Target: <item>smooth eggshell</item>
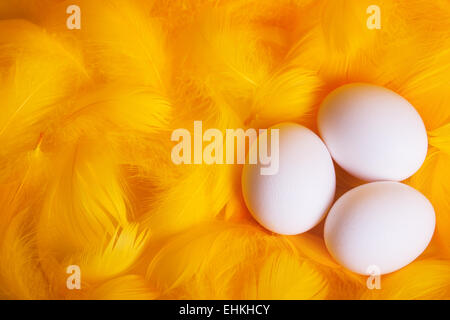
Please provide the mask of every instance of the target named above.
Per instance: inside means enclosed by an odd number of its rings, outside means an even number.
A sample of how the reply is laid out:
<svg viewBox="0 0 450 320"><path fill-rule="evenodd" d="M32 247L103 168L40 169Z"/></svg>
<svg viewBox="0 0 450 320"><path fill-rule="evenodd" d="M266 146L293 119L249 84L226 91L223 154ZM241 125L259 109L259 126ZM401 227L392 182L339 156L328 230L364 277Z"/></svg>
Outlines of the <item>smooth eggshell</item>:
<svg viewBox="0 0 450 320"><path fill-rule="evenodd" d="M392 91L382 87L365 84L357 83L342 86L331 92L325 99L320 108L318 118L318 126L320 134L337 164L354 176L366 181L378 181L382 180L401 181L413 175L420 167L425 159L428 145L426 129L420 116L412 105L404 98Z"/></svg>
<svg viewBox="0 0 450 320"><path fill-rule="evenodd" d="M272 127L279 129L279 169L277 174L271 175L260 175L261 164L246 164L243 169L242 176L242 190L244 199L249 210L255 219L266 228L276 233L290 235L302 233L312 228L320 222L333 201L335 192L335 174L332 160L326 147L317 135L305 127L292 123L285 123ZM251 148L256 147L257 143L253 143Z"/></svg>
<svg viewBox="0 0 450 320"><path fill-rule="evenodd" d="M377 267L381 274L389 273L404 267L415 259L424 251L431 239L435 228L435 215L433 207L426 197L411 187L398 182L374 182L359 186L349 191L337 200L330 210L325 222L324 235L326 246L333 257L342 265L350 270L360 274L371 274L370 268Z"/></svg>

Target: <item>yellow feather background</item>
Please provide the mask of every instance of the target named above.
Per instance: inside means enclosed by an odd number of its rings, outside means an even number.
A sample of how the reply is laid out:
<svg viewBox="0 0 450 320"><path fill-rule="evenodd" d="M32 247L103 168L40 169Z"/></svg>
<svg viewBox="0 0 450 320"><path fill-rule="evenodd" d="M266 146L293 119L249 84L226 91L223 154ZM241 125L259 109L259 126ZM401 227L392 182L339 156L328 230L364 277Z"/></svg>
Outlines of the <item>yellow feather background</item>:
<svg viewBox="0 0 450 320"><path fill-rule="evenodd" d="M218 0L143 1L137 0L9 0L0 2L0 299L14 299L450 299L450 2L446 0L377 0ZM381 278L382 290L368 290L365 277L355 275L336 264L328 253L321 236L323 224L300 236L283 236L270 233L252 219L243 202L240 187L241 165L174 165L171 160L171 131L186 127L193 135L193 121L202 119L205 128L264 128L282 121L295 121L316 130L315 117L321 101L331 90L343 84L362 81L388 87L408 99L420 112L429 134L428 157L419 171L405 182L427 195L436 210L437 224L434 238L425 252L409 266ZM381 30L368 30L366 8L375 3L381 8ZM81 30L68 30L66 7L75 4L81 8ZM68 265L81 266L81 290L67 290ZM337 168L338 195L361 183Z"/></svg>

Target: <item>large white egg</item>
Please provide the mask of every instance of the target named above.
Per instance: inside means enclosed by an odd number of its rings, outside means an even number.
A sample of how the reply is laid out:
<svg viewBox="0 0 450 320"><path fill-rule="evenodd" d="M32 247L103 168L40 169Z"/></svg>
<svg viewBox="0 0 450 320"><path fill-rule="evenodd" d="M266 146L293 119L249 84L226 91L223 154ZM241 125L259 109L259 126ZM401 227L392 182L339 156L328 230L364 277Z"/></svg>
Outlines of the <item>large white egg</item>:
<svg viewBox="0 0 450 320"><path fill-rule="evenodd" d="M273 175L261 175L260 167L264 164L246 164L243 169L242 176L242 191L247 207L255 219L264 227L276 233L290 235L302 233L312 228L321 221L332 203L335 192L335 174L332 160L326 147L317 135L305 127L292 123L282 123L271 128L279 130L279 168L277 173ZM254 148L258 145L254 142L250 148Z"/></svg>
<svg viewBox="0 0 450 320"><path fill-rule="evenodd" d="M425 159L428 145L426 129L420 116L412 105L405 99L391 90L373 85L356 83L342 86L331 92L325 99L320 108L318 118L318 129L334 160L345 170L356 177L366 181L377 181L382 180L401 181L413 175L420 167Z"/></svg>
<svg viewBox="0 0 450 320"><path fill-rule="evenodd" d="M359 186L349 191L337 200L330 210L325 222L324 235L326 246L333 257L342 265L352 271L361 274L370 274L378 271L382 274L390 273L405 266L414 260L425 250L433 235L435 226L435 215L433 207L426 197L411 187L401 183L387 181L385 182L374 182Z"/></svg>

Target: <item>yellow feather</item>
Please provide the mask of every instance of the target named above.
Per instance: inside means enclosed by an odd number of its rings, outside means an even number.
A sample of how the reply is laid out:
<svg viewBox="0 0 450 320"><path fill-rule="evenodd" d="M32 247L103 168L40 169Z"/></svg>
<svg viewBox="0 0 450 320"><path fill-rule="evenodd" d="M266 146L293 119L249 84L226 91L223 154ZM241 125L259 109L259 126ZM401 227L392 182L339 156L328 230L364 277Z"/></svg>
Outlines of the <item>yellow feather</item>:
<svg viewBox="0 0 450 320"><path fill-rule="evenodd" d="M50 170L48 160L42 152L39 142L35 149L24 154L19 166L16 167L17 172L9 172L9 179L0 182L0 261L0 296L5 299L47 299L53 296L52 290L40 265L40 259L38 255L36 233L36 214L40 209L45 187Z"/></svg>
<svg viewBox="0 0 450 320"><path fill-rule="evenodd" d="M408 182L426 195L433 205L436 213L436 233L435 237L441 244L443 248L447 251L447 255L450 254L450 201L448 195L450 188L448 182L450 178L450 150L449 146L450 136L450 126L447 124L429 133L429 143L431 147L425 162L416 174L411 177Z"/></svg>
<svg viewBox="0 0 450 320"><path fill-rule="evenodd" d="M278 72L266 82L261 85L256 92L254 100L254 108L252 113L254 120L250 123L250 127L268 127L277 123L285 121L300 120L304 121L309 118L312 118L314 108L319 102L318 98L323 84L315 72L292 66Z"/></svg>
<svg viewBox="0 0 450 320"><path fill-rule="evenodd" d="M284 297L297 298L311 298L325 297L327 286L324 278L314 265L302 260L295 248L286 238L268 234L260 228L250 225L238 224L216 223L203 225L175 237L159 251L150 264L147 273L147 277L154 286L160 290L163 298L179 297L183 298L238 299L248 298L252 299L279 298L284 290Z"/></svg>
<svg viewBox="0 0 450 320"><path fill-rule="evenodd" d="M421 260L412 263L404 268L394 273L382 276L380 280L381 290L367 290L362 297L364 299L399 299L404 300L443 299L448 299L450 294L450 265L449 261L441 260Z"/></svg>
<svg viewBox="0 0 450 320"><path fill-rule="evenodd" d="M59 152L52 161L55 165L54 172L46 191L38 229L38 236L43 254L49 253L55 256L60 261L68 254L81 250L93 243L102 243L105 235L114 236L117 226L125 226L128 222L126 197L117 167L114 161L114 154L96 144L80 141L77 145L66 146L66 150Z"/></svg>
<svg viewBox="0 0 450 320"><path fill-rule="evenodd" d="M170 158L171 148L177 143L171 142L166 152L162 163L154 163L146 177L155 187L154 192L150 198L151 204L148 211L140 219L143 225L151 229L155 239L161 236L166 236L196 225L201 222L210 221L219 215L222 210L233 195L233 188L239 180L240 166L227 164L186 164L174 165ZM175 110L180 118L175 117L171 128L177 129L178 125L190 131L192 149L194 144L194 137L193 126L194 120L203 119L202 127L203 133L209 128L215 128L221 131L224 137L223 145L225 149L225 129L242 127L240 121L229 105L216 97L218 102L200 101L198 106L192 101L187 101L183 109L178 109L176 105ZM226 150L224 150L224 163ZM169 135L166 140L171 140ZM202 147L206 147L206 141Z"/></svg>
<svg viewBox="0 0 450 320"><path fill-rule="evenodd" d="M138 259L146 245L149 238L149 232L145 230L139 230L138 225L134 224L129 224L116 230L112 237L105 236L103 242L86 246L79 254L74 254L66 259L66 265L79 265L82 272L82 279L89 283L93 283L105 280L121 274L128 270Z"/></svg>
<svg viewBox="0 0 450 320"><path fill-rule="evenodd" d="M328 287L326 279L319 269L306 260L302 260L295 256L286 252L278 252L270 255L264 260L263 260L255 282L246 281L244 288L244 297L252 299L323 299L327 296Z"/></svg>
<svg viewBox="0 0 450 320"><path fill-rule="evenodd" d="M216 165L211 167L201 166L183 175L177 179L174 185L168 187L153 198L153 209L143 217L143 224L153 230L155 237L171 234L205 221L210 221L219 214L220 210L225 206L231 195L231 185L229 182L232 172L226 165ZM190 193L185 191L190 189Z"/></svg>
<svg viewBox="0 0 450 320"><path fill-rule="evenodd" d="M3 217L2 222L5 228L0 237L0 254L1 258L0 263L0 297L3 299L47 299L51 297L49 285L41 268L40 269L39 258L37 254L35 236L29 225L30 216L29 211L23 211L14 216L8 224Z"/></svg>
<svg viewBox="0 0 450 320"><path fill-rule="evenodd" d="M44 132L57 118L61 104L70 94L77 90L78 86L89 79L78 50L61 42L33 24L22 20L8 20L0 22L0 68L2 76L0 80L0 97L2 104L0 111L0 143L2 147L0 151L1 166L0 177L15 171L14 166L21 166L21 161L27 152L33 150L39 142ZM72 75L69 80L67 73Z"/></svg>
<svg viewBox="0 0 450 320"><path fill-rule="evenodd" d="M98 88L94 91L85 92L68 103L66 111L61 117L60 122L49 129L43 143L46 148L53 150L65 145L77 143L78 139L87 137L94 139L101 140L111 146L117 155L120 164L139 165L144 166L149 159L147 155L149 150L156 149L161 140L165 139L169 140L168 136L170 132L167 127L172 119L173 108L169 100L163 97L152 90L144 87L126 87L113 85ZM171 152L164 149L165 154Z"/></svg>
<svg viewBox="0 0 450 320"><path fill-rule="evenodd" d="M371 82L375 81L377 65L383 62L383 47L379 45L383 32L376 30L370 30L367 26L367 20L370 16L366 12L368 7L375 4L368 0L339 0L330 2L320 1L314 6L308 7L309 11L304 13L304 24L296 24L292 31L294 42L287 55L287 60L302 67L316 70L321 77L327 81L327 85L332 89L347 82L355 82L362 81ZM381 17L382 28L386 28L392 25L394 12L392 1L378 1L377 4L382 12Z"/></svg>
<svg viewBox="0 0 450 320"><path fill-rule="evenodd" d="M83 23L81 30L81 40L85 45L87 61L99 77L100 81L116 82L153 87L157 91L162 94L167 94L167 82L170 78L170 57L166 47L165 32L158 19L149 15L149 8L141 1L130 0L125 2L119 0L97 1L85 0L87 1L79 1L79 5L82 9Z"/></svg>
<svg viewBox="0 0 450 320"><path fill-rule="evenodd" d="M201 94L216 96L228 103L244 120L249 114L250 108L246 104L259 86L267 79L270 66L270 58L260 42L259 35L256 29L249 21L237 19L226 7L220 8L205 6L194 19L192 24L185 27L176 38L174 50L180 54L179 65L180 74L194 84L199 89Z"/></svg>
<svg viewBox="0 0 450 320"><path fill-rule="evenodd" d="M365 288L365 283L364 278L349 271L336 263L326 249L322 235L319 236L307 233L296 236L292 236L288 238L297 249L301 257L302 257L307 261L314 264L317 270L319 270L323 277L325 277L327 285L326 299L358 299Z"/></svg>
<svg viewBox="0 0 450 320"><path fill-rule="evenodd" d="M449 155L450 155L450 123L447 123L441 127L429 132L429 144L434 147L444 152Z"/></svg>
<svg viewBox="0 0 450 320"><path fill-rule="evenodd" d="M95 300L151 300L157 298L157 293L151 290L143 277L139 275L134 275L130 274L115 278L106 282L91 290L87 294L83 296L84 299Z"/></svg>
<svg viewBox="0 0 450 320"><path fill-rule="evenodd" d="M413 67L411 67L406 80L399 88L399 93L410 101L418 110L425 123L426 127L430 130L434 130L448 122L450 119L450 109L447 107L450 103L450 94L447 89L450 82L450 41L445 41L441 48L431 50L431 53L422 59L415 62Z"/></svg>

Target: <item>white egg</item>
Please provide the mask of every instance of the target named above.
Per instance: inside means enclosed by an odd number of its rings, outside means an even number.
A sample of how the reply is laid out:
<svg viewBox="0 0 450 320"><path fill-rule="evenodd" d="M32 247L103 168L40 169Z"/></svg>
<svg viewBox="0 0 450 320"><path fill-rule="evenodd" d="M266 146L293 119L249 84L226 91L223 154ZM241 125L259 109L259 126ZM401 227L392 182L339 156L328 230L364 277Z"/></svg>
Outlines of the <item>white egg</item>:
<svg viewBox="0 0 450 320"><path fill-rule="evenodd" d="M415 260L425 249L433 236L435 225L435 215L433 207L426 197L411 187L401 183L385 181L387 182L374 182L359 186L349 191L337 200L330 210L325 222L324 235L326 246L333 257L342 265L352 271L361 274L370 274L378 271L382 274L393 272L405 266Z"/></svg>
<svg viewBox="0 0 450 320"><path fill-rule="evenodd" d="M262 226L276 233L290 235L302 233L312 228L320 222L331 205L335 195L335 174L332 160L326 147L317 135L305 127L292 123L283 123L271 128L279 130L279 171L273 175L261 175L260 168L263 165L259 163L255 165L249 164L244 165L242 176L242 191L247 206L252 215ZM254 148L258 145L254 142L250 148Z"/></svg>
<svg viewBox="0 0 450 320"><path fill-rule="evenodd" d="M326 97L321 106L318 117L318 126L320 134L337 164L352 175L366 181L375 181L382 180L401 181L413 175L420 167L425 159L428 145L427 134L423 121L415 109L407 100L390 90L382 87L365 84L356 83L342 86L332 92Z"/></svg>

